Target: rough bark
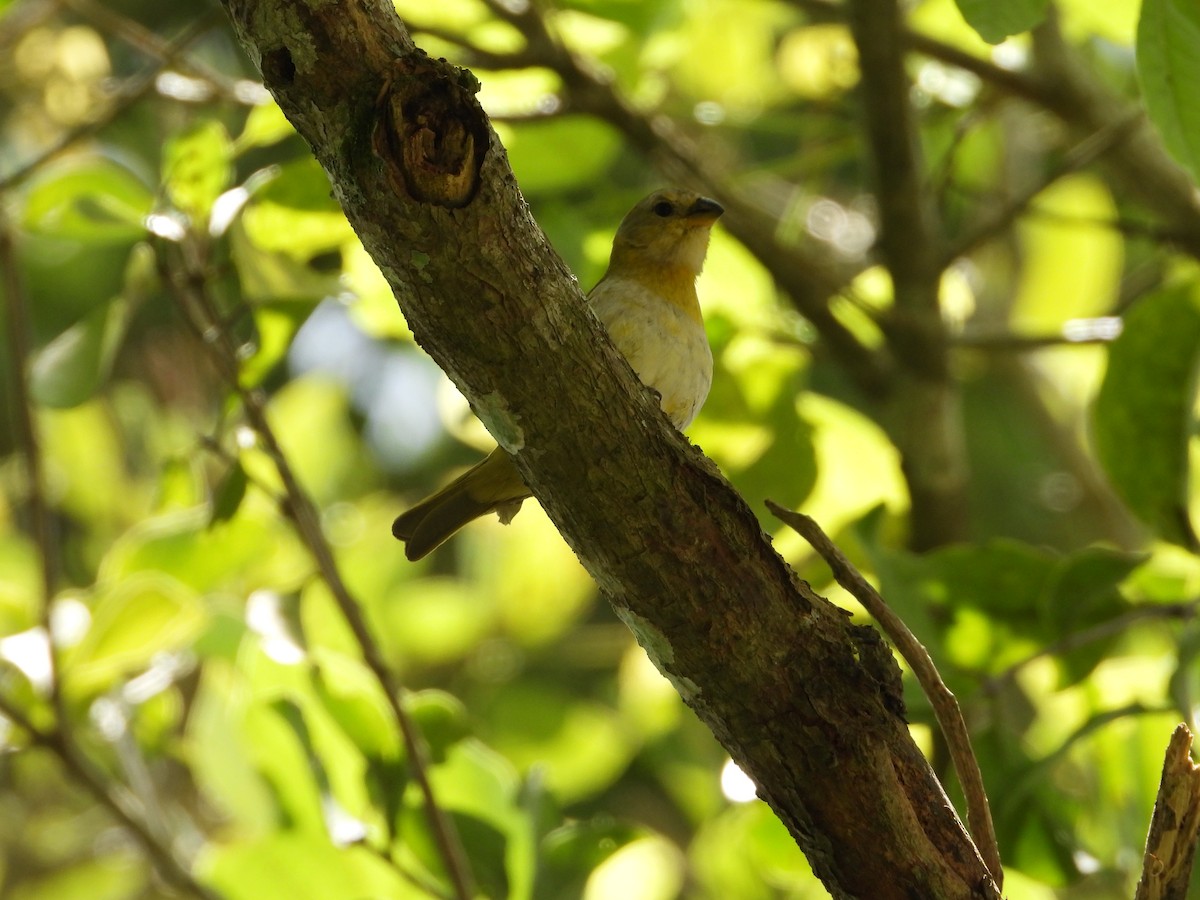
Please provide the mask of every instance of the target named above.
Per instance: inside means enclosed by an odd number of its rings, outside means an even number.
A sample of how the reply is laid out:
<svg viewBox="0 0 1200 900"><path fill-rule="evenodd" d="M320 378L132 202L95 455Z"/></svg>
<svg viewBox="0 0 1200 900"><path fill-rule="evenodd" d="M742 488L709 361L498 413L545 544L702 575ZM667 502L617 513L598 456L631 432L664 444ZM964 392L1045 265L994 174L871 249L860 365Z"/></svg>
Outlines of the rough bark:
<svg viewBox="0 0 1200 900"><path fill-rule="evenodd" d="M514 458L540 502L620 615L678 690L745 770L805 851L815 871L835 897L938 898L998 897L998 891L904 723L898 668L878 634L811 592L775 553L752 513L705 457L674 431L587 311L578 285L528 214L497 138L475 99L471 75L416 51L389 4L380 0L223 0L245 46L278 102L325 168L351 223L391 284L417 340L450 375L489 429Z"/></svg>
<svg viewBox="0 0 1200 900"><path fill-rule="evenodd" d="M1185 724L1179 724L1172 736L1165 756L1163 771L1148 834L1143 863L1143 871L1135 895L1135 900L1187 900L1200 826L1200 769L1190 759L1192 736Z"/></svg>

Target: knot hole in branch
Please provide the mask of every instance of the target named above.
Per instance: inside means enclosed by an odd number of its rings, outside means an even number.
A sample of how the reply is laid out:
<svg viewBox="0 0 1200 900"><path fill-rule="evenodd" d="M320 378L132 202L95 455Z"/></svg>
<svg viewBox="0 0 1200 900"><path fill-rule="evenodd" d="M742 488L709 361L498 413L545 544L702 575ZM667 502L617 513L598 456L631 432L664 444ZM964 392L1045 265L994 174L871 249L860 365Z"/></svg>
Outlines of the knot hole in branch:
<svg viewBox="0 0 1200 900"><path fill-rule="evenodd" d="M379 117L371 140L374 152L383 162L393 187L419 201L454 208L464 207L472 200L480 184L480 172L490 141L483 114L474 96L480 86L469 71L455 68L443 60L434 61L422 55L396 61L393 75L385 82L377 103Z"/></svg>
<svg viewBox="0 0 1200 900"><path fill-rule="evenodd" d="M292 85L296 74L296 68L290 52L286 46L280 46L272 49L263 54L261 61L261 69L265 83L271 87L288 87Z"/></svg>

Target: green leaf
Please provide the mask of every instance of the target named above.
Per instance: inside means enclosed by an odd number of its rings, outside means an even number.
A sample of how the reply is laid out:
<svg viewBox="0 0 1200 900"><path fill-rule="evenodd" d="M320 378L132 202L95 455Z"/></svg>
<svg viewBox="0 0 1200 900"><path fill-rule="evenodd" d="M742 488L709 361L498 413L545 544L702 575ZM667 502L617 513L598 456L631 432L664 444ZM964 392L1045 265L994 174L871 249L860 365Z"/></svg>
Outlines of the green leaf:
<svg viewBox="0 0 1200 900"><path fill-rule="evenodd" d="M1062 560L1051 575L1042 604L1043 615L1054 634L1064 636L1083 630L1117 617L1127 611L1129 605L1119 586L1147 557L1095 546L1081 550ZM1064 675L1063 686L1079 682L1107 657L1119 635L1114 635L1106 640L1094 640L1057 655Z"/></svg>
<svg viewBox="0 0 1200 900"><path fill-rule="evenodd" d="M278 166L270 180L254 193L256 201L266 202L291 209L309 212L342 214L341 206L333 197L328 175L314 158L307 156Z"/></svg>
<svg viewBox="0 0 1200 900"><path fill-rule="evenodd" d="M234 143L235 152L240 153L251 148L271 146L295 134L295 130L275 102L268 102L253 107L248 115L242 131Z"/></svg>
<svg viewBox="0 0 1200 900"><path fill-rule="evenodd" d="M429 894L402 878L393 866L364 848L352 847L339 850L320 837L293 831L272 833L260 839L215 848L204 862L208 881L214 885L227 900L274 900L359 900L385 897L394 900L428 900Z"/></svg>
<svg viewBox="0 0 1200 900"><path fill-rule="evenodd" d="M319 664L312 669L313 684L316 695L337 724L363 754L372 760L389 760L397 757L400 749L396 731L387 701L376 680L360 660L329 650L321 649L313 652Z"/></svg>
<svg viewBox="0 0 1200 900"><path fill-rule="evenodd" d="M1134 570L1146 561L1146 555L1125 553L1094 545L1079 551L1063 559L1052 572L1047 587L1045 606L1052 620L1062 632L1091 625L1126 611L1128 604L1117 588Z"/></svg>
<svg viewBox="0 0 1200 900"><path fill-rule="evenodd" d="M549 833L542 842L539 875L536 896L540 900L573 896L583 896L586 883L593 870L610 857L621 847L630 843L639 836L639 831L629 824L602 817L569 823Z"/></svg>
<svg viewBox="0 0 1200 900"><path fill-rule="evenodd" d="M207 620L203 603L198 595L186 586L162 573L147 573L129 578L100 596L93 608L91 626L81 642L64 656L64 672L66 683L77 691L101 690L114 679L145 667L155 655L188 645L200 634Z"/></svg>
<svg viewBox="0 0 1200 900"><path fill-rule="evenodd" d="M41 581L39 559L40 555L34 543L20 534L10 533L0 540L0 635L11 635L33 627L39 623Z"/></svg>
<svg viewBox="0 0 1200 900"><path fill-rule="evenodd" d="M436 763L444 760L448 751L457 743L470 735L466 710L458 699L444 691L425 690L407 697L407 702L410 712L429 746L431 757Z"/></svg>
<svg viewBox="0 0 1200 900"><path fill-rule="evenodd" d="M1047 0L955 0L964 18L986 42L999 44L1009 37L1029 30L1040 24L1045 15Z"/></svg>
<svg viewBox="0 0 1200 900"><path fill-rule="evenodd" d="M214 119L198 123L167 141L163 151L163 165L164 181L168 195L175 206L189 215L194 221L206 223L215 199L232 184L233 172L232 162L234 147L224 126Z"/></svg>
<svg viewBox="0 0 1200 900"><path fill-rule="evenodd" d="M1136 51L1137 67L1147 111L1171 154L1196 178L1200 176L1200 108L1194 100L1200 93L1200 7L1190 0L1144 0L1138 25Z"/></svg>
<svg viewBox="0 0 1200 900"><path fill-rule="evenodd" d="M117 351L126 331L132 305L119 296L103 305L56 337L35 356L31 369L31 391L34 399L41 405L60 409L78 406L90 398L107 380Z"/></svg>
<svg viewBox="0 0 1200 900"><path fill-rule="evenodd" d="M309 559L283 521L242 514L216 527L210 527L208 511L203 506L166 512L156 517L144 519L117 539L108 550L101 563L98 580L113 584L140 572L167 572L196 591L205 593L220 589L244 592L247 585L271 585L285 592L303 582Z"/></svg>
<svg viewBox="0 0 1200 900"><path fill-rule="evenodd" d="M1194 284L1172 287L1146 297L1126 316L1123 334L1109 347L1108 368L1093 407L1093 431L1098 458L1114 486L1131 510L1161 538L1193 549L1198 543L1187 514L1188 438L1191 429L1195 366L1200 345L1200 297Z"/></svg>
<svg viewBox="0 0 1200 900"><path fill-rule="evenodd" d="M1200 693L1200 665L1196 662L1200 656L1200 627L1193 621L1184 626L1179 636L1175 653L1175 667L1169 679L1167 691L1168 695L1181 715L1190 718L1194 711L1197 697Z"/></svg>
<svg viewBox="0 0 1200 900"><path fill-rule="evenodd" d="M571 116L540 122L523 124L505 141L510 161L526 194L558 191L597 183L621 149L621 140L612 128L595 120ZM569 158L570 165L562 164Z"/></svg>
<svg viewBox="0 0 1200 900"><path fill-rule="evenodd" d="M25 197L23 224L30 232L100 244L121 243L135 240L145 234L144 220L151 210L154 200L152 192L136 175L108 159L98 157L46 167L33 182Z"/></svg>
<svg viewBox="0 0 1200 900"><path fill-rule="evenodd" d="M527 813L517 805L519 782L511 763L478 741L463 741L454 745L444 760L431 768L430 777L435 793L444 809L452 813L476 875L484 887L487 896L525 898L532 893L533 827ZM425 811L410 803L402 814L401 829L409 846L432 872L442 868L424 823ZM449 698L439 694L439 703Z"/></svg>
<svg viewBox="0 0 1200 900"><path fill-rule="evenodd" d="M143 894L150 890L145 869L129 858L116 855L109 855L77 862L64 861L52 869L34 876L30 879L14 879L13 891L5 895L13 900L108 900L118 900Z"/></svg>
<svg viewBox="0 0 1200 900"><path fill-rule="evenodd" d="M231 519L236 513L245 497L248 484L248 480L246 472L240 461L236 461L223 478L217 488L213 497L210 524L217 524Z"/></svg>

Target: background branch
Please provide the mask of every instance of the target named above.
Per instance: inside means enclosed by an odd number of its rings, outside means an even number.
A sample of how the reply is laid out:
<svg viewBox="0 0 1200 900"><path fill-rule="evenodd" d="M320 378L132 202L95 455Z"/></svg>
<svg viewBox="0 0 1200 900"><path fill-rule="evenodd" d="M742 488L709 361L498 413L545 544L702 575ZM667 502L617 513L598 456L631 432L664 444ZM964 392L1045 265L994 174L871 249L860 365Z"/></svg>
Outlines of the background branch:
<svg viewBox="0 0 1200 900"><path fill-rule="evenodd" d="M453 822L438 802L429 777L429 754L421 733L402 701L402 687L388 666L358 602L346 585L323 530L317 506L299 481L270 424L263 394L242 384L237 347L207 291L209 279L201 241L189 238L172 263L166 258L167 245L160 244L158 258L160 276L178 302L182 314L228 386L236 393L252 429L271 461L283 486L285 511L310 555L323 582L327 585L362 654L364 662L381 688L403 741L410 771L423 796L425 813L452 886L458 900L468 900L475 895L471 867Z"/></svg>
<svg viewBox="0 0 1200 900"><path fill-rule="evenodd" d="M221 900L221 895L196 880L184 863L179 860L172 849L155 834L155 830L140 812L133 809L112 784L111 778L96 767L78 747L67 729L60 727L50 730L40 729L4 695L0 693L0 713L23 730L34 744L44 747L56 757L75 782L82 787L133 837L164 881L183 894L201 900Z"/></svg>

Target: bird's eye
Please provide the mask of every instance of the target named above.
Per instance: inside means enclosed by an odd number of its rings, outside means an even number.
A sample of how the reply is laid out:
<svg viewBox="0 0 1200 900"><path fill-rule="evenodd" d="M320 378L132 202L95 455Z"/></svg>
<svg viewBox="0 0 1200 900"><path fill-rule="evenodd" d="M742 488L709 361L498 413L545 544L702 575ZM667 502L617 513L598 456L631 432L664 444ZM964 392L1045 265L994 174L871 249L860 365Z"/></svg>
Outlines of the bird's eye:
<svg viewBox="0 0 1200 900"><path fill-rule="evenodd" d="M672 215L674 211L672 204L666 201L659 201L653 208L653 212L660 217L666 218Z"/></svg>

